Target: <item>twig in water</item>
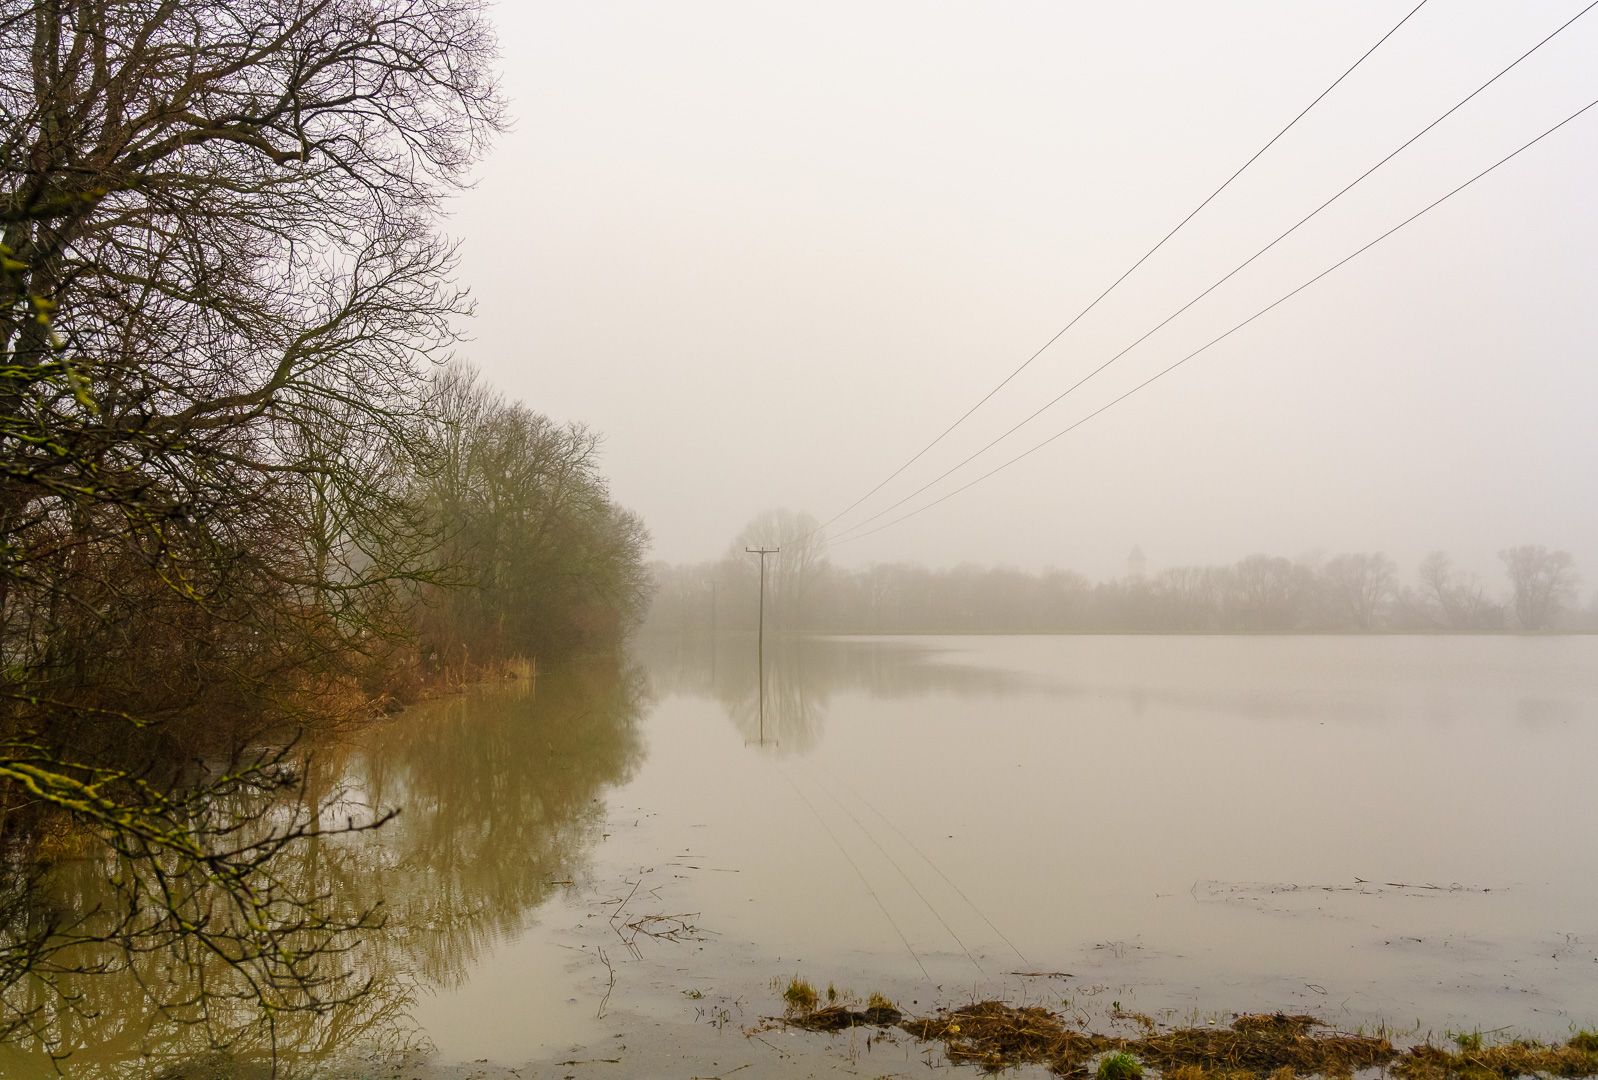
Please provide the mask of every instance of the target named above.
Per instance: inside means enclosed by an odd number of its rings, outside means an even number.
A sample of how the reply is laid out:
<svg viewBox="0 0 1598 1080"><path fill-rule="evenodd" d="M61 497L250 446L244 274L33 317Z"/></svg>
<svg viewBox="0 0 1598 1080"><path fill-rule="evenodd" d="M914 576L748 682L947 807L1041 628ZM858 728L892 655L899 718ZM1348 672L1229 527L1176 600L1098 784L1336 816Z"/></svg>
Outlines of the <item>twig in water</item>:
<svg viewBox="0 0 1598 1080"><path fill-rule="evenodd" d="M616 975L615 970L602 948L596 950L599 958L606 966L609 976L607 990L602 999L595 1018L604 1018L605 1010L616 982Z"/></svg>
<svg viewBox="0 0 1598 1080"><path fill-rule="evenodd" d="M706 940L703 935L708 932L688 922L689 918L698 916L698 912L669 915L647 915L626 924L626 928L633 931L632 939L625 939L630 947L640 933L658 940L681 941L685 940L698 941Z"/></svg>

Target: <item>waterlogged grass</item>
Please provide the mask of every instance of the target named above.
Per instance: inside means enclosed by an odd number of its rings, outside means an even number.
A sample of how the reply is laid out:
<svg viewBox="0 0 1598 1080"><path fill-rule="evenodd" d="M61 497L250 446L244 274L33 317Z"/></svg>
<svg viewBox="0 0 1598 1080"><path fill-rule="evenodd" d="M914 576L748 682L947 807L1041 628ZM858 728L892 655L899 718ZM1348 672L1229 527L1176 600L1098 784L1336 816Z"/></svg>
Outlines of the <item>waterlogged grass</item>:
<svg viewBox="0 0 1598 1080"><path fill-rule="evenodd" d="M820 1005L820 996L806 980L795 976L784 991L783 998L787 1007L783 1023L813 1031L834 1031L860 1026L886 1027L899 1023L904 1017L888 998L876 991L870 992L865 1009L851 1009L849 1004L858 1004L859 999L847 990L840 992L830 983L826 991L827 1005Z"/></svg>
<svg viewBox="0 0 1598 1080"><path fill-rule="evenodd" d="M1500 1044L1485 1045L1479 1034L1455 1039L1457 1049L1452 1050L1426 1045L1411 1048L1393 1067L1391 1072L1405 1080L1499 1080L1525 1075L1571 1078L1598 1076L1598 1034L1581 1030L1563 1045L1550 1045L1528 1040L1515 1040Z"/></svg>
<svg viewBox="0 0 1598 1080"><path fill-rule="evenodd" d="M1240 1016L1229 1026L1178 1027L1161 1030L1150 1020L1139 1038L1104 1036L1069 1026L1060 1015L1039 1006L1015 1007L996 1000L976 1003L930 1017L907 1019L883 996L873 992L866 1010L854 1011L840 1004L817 1008L816 994L797 978L784 996L789 1003L787 1023L810 1030L829 1031L868 1024L896 1025L922 1041L941 1042L950 1062L975 1065L989 1072L1025 1065L1043 1065L1058 1075L1087 1080L1141 1080L1146 1066L1167 1080L1291 1080L1311 1076L1337 1078L1377 1069L1402 1080L1511 1080L1522 1075L1569 1079L1598 1076L1598 1032L1579 1030L1566 1043L1550 1045L1525 1039L1488 1045L1479 1032L1454 1034L1449 1047L1424 1043L1400 1051L1386 1036L1334 1031L1313 1016L1276 1013Z"/></svg>

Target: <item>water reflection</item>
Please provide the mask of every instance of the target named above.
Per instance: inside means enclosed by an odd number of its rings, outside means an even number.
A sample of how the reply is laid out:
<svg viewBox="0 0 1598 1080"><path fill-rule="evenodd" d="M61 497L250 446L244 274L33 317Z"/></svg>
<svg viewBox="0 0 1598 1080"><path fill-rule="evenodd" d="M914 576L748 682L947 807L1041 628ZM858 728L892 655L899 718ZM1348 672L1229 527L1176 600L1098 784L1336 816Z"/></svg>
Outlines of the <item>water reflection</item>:
<svg viewBox="0 0 1598 1080"><path fill-rule="evenodd" d="M327 896L347 915L380 904L387 917L385 927L333 961L370 985L359 1005L322 1014L288 1014L269 1023L241 1002L230 1008L227 967L214 959L190 965L163 953L147 954L109 974L65 976L58 982L71 1008L40 984L30 989L41 1011L37 1042L0 1048L0 1076L58 1075L47 1041L73 1077L115 1077L158 1074L192 1077L232 1073L277 1054L278 1075L289 1075L334 1053L360 1048L393 1048L415 1038L405 1017L419 987L452 985L494 942L518 931L561 881L579 871L600 828L603 791L630 778L644 756L638 725L648 694L640 669L611 661L572 667L526 682L430 703L358 732L354 741L318 747L307 762L310 785L338 817L358 807L402 807L402 815L379 832L310 843L289 853L278 871L301 894ZM63 864L53 884L60 901L87 910L103 873L85 861ZM202 989L211 997L204 1013L196 1006Z"/></svg>
<svg viewBox="0 0 1598 1080"><path fill-rule="evenodd" d="M756 637L752 635L667 634L647 635L635 643L634 654L649 667L652 686L660 696L682 695L715 698L746 742L765 742L781 753L806 754L820 745L832 699L839 694L862 693L878 698L901 698L930 693L993 694L1036 685L1032 679L1012 672L943 661L945 650L925 639L914 641L879 638L820 637L768 633L765 645L765 700L762 726Z"/></svg>
<svg viewBox="0 0 1598 1080"><path fill-rule="evenodd" d="M1595 719L1593 699L1571 685L1563 654L1587 648L1582 638L1556 639L1535 655L1492 637L1406 637L1379 640L1354 636L1290 637L1231 635L944 637L888 638L767 635L765 735L784 752L806 754L819 747L833 701L849 693L890 700L926 695L1002 698L1025 693L1048 698L1058 709L1094 711L1113 701L1134 716L1174 709L1221 718L1244 716L1260 721L1368 727L1395 723L1417 710L1444 724L1472 715L1480 703L1464 686L1480 681L1483 692L1501 696L1528 731ZM642 637L633 648L661 697L680 695L715 699L747 742L758 742L760 729L755 635L655 634Z"/></svg>

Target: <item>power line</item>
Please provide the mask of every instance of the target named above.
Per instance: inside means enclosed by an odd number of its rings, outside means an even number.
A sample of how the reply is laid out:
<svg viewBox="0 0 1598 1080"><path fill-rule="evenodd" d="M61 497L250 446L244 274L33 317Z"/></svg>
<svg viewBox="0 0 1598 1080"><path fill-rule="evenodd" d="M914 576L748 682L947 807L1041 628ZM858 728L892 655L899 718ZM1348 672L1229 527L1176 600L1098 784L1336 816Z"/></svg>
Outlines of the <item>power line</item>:
<svg viewBox="0 0 1598 1080"><path fill-rule="evenodd" d="M1046 403L974 452L889 506L843 531L840 536L860 529L905 504L988 451L1031 422L1138 346L1272 249L1508 73L1597 5L1598 0L1593 0L1588 5L1420 130L1294 224L1132 342L1113 355Z"/></svg>
<svg viewBox="0 0 1598 1080"><path fill-rule="evenodd" d="M1413 8L1279 131L1174 227L1055 334L946 429L869 491L807 535L820 531L850 512L890 482L945 438L1018 375L1102 301L1278 141L1424 6L1427 0L1422 0Z"/></svg>
<svg viewBox="0 0 1598 1080"><path fill-rule="evenodd" d="M820 766L815 767L841 786L864 805L916 853L1017 956L1023 964L1029 963L1026 958L1008 937L983 913L963 890L917 845L905 833L853 787L834 774Z"/></svg>
<svg viewBox="0 0 1598 1080"><path fill-rule="evenodd" d="M982 977L986 978L987 972L947 921L898 862L877 838L834 792L818 781L817 787L827 794L868 840L873 844L942 927L955 942Z"/></svg>
<svg viewBox="0 0 1598 1080"><path fill-rule="evenodd" d="M776 770L789 784L809 809L817 821L832 839L840 852L860 879L867 892L879 908L929 983L934 981L902 930L861 869L811 801L781 766L777 764Z"/></svg>
<svg viewBox="0 0 1598 1080"><path fill-rule="evenodd" d="M1230 336L1408 225L1431 210L1598 105L1595 99L1425 207L1217 337L1048 438L972 480L929 503L866 532L834 543L853 542L909 519L949 499L1036 452L1141 390Z"/></svg>

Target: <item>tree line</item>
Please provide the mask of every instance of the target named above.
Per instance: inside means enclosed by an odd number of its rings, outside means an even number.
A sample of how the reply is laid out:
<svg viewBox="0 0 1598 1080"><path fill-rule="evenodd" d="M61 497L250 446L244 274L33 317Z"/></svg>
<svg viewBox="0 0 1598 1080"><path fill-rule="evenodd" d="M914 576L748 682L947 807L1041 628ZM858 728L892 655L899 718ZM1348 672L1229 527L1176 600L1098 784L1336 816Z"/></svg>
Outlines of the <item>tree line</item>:
<svg viewBox="0 0 1598 1080"><path fill-rule="evenodd" d="M1598 629L1598 612L1577 609L1580 578L1571 554L1531 544L1500 551L1507 586L1497 591L1438 551L1426 556L1406 580L1395 560L1377 551L1298 560L1258 553L1224 566L1179 566L1146 573L1135 555L1125 577L1095 582L1074 571L1053 569L1036 572L966 565L939 570L901 562L846 569L828 562L812 517L771 510L753 519L720 560L688 565L652 564L657 593L645 628L669 632L744 631L755 629L758 571L745 546L779 547L767 566L767 629L833 633L1428 632L1488 632Z"/></svg>
<svg viewBox="0 0 1598 1080"><path fill-rule="evenodd" d="M213 955L248 977L233 986L268 1017L329 1010L360 995L360 983L323 978L319 963L377 918L275 872L287 852L328 831L304 789L304 738L476 674L564 651L612 647L643 612L643 525L611 500L598 465L598 436L503 399L452 354L471 301L452 281L458 252L438 228L442 200L458 189L505 117L493 70L495 41L477 0L25 0L0 11L0 985L0 1036L27 1037L43 1014L76 1006L64 982L160 951L174 964ZM114 888L91 909L42 903L42 881L63 863L86 858ZM381 811L341 829L380 825Z"/></svg>

